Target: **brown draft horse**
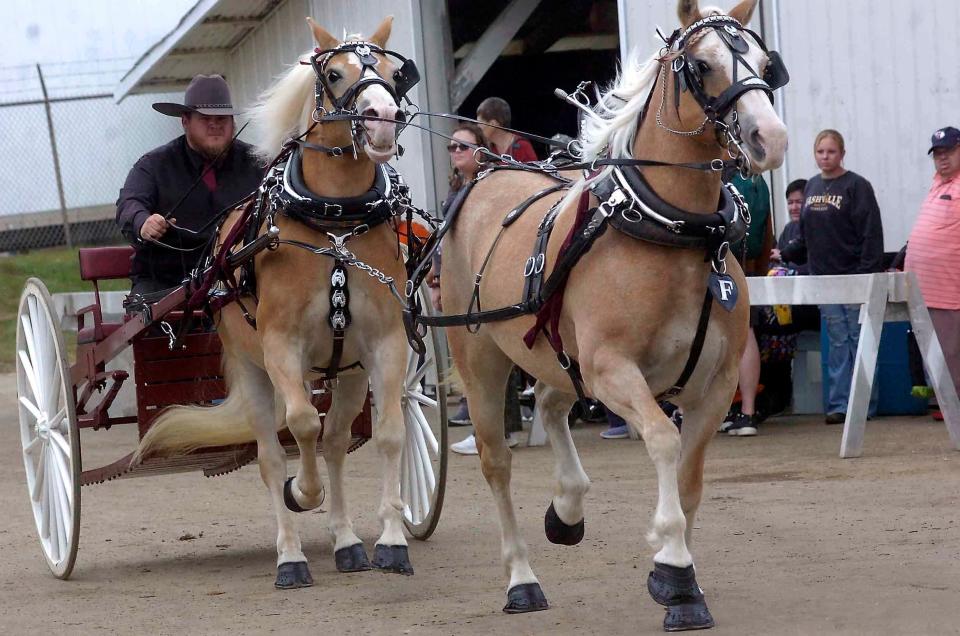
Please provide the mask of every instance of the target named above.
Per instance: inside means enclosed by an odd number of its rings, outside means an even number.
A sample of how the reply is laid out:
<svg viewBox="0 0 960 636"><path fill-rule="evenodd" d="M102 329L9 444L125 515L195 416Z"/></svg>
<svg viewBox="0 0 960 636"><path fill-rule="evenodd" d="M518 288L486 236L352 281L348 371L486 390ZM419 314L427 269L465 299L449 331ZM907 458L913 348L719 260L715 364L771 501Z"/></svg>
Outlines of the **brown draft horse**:
<svg viewBox="0 0 960 636"><path fill-rule="evenodd" d="M567 352L580 363L584 390L621 416L642 436L658 477L658 500L648 541L658 550L648 586L655 600L669 607L664 625L668 630L710 627L714 624L695 580L688 544L695 514L701 500L704 455L737 385L738 365L747 335L749 301L743 273L733 258L726 259L729 274L741 292L733 311L713 310L695 371L681 394L671 399L684 410L682 433L662 412L655 397L673 386L690 354L711 266L703 251L657 245L608 229L570 272L558 326ZM674 91L679 59L696 66L701 96L720 96L740 78L750 76L720 121L729 126L739 120L741 152L755 174L781 165L786 146L786 130L771 104L770 87L759 79L774 61L758 37L730 21L711 23L710 16L723 16L718 8L701 11L696 0L680 0L677 14L690 37L679 36L645 64L633 55L587 121L581 137L586 161L605 155L672 162L717 162L723 155L717 122L705 120L705 109L696 99L688 76ZM447 329L453 357L463 381L477 435L482 472L493 493L502 529L502 558L509 576L507 613L545 609L547 605L520 534L511 497L511 453L503 438L504 387L514 363L536 376L537 413L549 434L556 461L557 484L546 520L547 536L553 542L573 544L583 537L584 497L589 485L566 423L566 415L575 400L572 382L543 336L527 349L522 337L535 324L531 315L483 325L475 334L465 328ZM475 279L500 229L500 216L552 182L541 174L501 169L478 181L445 240L441 290L445 314L467 314ZM524 296L523 255L529 253L544 214L560 197L554 194L533 205L505 232L485 268L480 289L484 308L506 307ZM682 210L712 213L721 195L720 173L668 167L643 167L642 174L658 197ZM546 255L548 276L556 263L561 240L571 230L583 182L564 199ZM728 14L741 24L748 24L758 0L745 0ZM767 86L766 91L744 88L750 84Z"/></svg>
<svg viewBox="0 0 960 636"><path fill-rule="evenodd" d="M315 451L322 424L304 383L330 364L333 353L331 261L286 243L271 251L260 252L255 261L257 302L244 298L244 305L255 314L256 331L249 326L236 303L224 306L217 328L221 341L229 397L215 407L174 407L161 414L140 445L139 456L187 452L197 448L257 441L260 472L272 499L278 526L278 588L295 588L313 584L292 512L318 508L325 494ZM397 65L382 53L391 32L392 18L387 18L367 41L351 36L344 44L308 18L317 46L328 54L314 58L321 80L310 65L296 64L264 94L251 114L261 136L257 146L264 156L274 157L285 139L308 132L302 152L302 181L317 200L341 200L367 194L382 164L396 155ZM398 304L388 288L366 273L352 268L348 288L351 323L346 329L341 358L344 367L358 361L361 366L340 373L323 427L324 458L329 472L331 496L329 516L338 570L353 571L371 568L361 541L353 531L343 492L343 464L351 437L350 426L365 402L369 383L377 409L373 432L383 471L379 516L383 528L372 565L388 571L412 574L403 531L400 468L405 428L400 405L409 352ZM392 278L402 287L407 278L391 224L382 223L350 238L346 246L360 260ZM327 233L278 213L275 218L282 239L330 247ZM276 433L285 426L294 435L301 454L296 476L287 481L286 458ZM379 119L353 125L345 119L311 126L315 118L342 108ZM230 227L229 221L221 232L221 240Z"/></svg>

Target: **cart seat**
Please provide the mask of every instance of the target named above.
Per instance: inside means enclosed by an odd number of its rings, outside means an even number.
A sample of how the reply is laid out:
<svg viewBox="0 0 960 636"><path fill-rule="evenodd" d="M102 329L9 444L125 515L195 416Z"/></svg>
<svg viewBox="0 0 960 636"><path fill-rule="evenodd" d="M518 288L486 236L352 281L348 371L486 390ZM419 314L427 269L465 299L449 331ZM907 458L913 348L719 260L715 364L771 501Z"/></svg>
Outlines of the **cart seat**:
<svg viewBox="0 0 960 636"><path fill-rule="evenodd" d="M83 248L79 250L80 276L82 280L89 281L126 278L130 275L131 265L131 259L135 250L130 246L109 247Z"/></svg>

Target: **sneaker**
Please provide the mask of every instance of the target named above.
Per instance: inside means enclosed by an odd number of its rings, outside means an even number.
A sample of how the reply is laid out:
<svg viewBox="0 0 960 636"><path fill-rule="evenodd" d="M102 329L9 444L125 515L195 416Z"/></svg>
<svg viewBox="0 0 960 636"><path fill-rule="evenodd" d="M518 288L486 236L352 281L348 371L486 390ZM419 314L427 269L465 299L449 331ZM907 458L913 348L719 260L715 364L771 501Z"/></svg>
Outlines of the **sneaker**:
<svg viewBox="0 0 960 636"><path fill-rule="evenodd" d="M942 411L940 410L935 410L937 411L933 411L931 415L933 420L938 421L944 421L944 417Z"/></svg>
<svg viewBox="0 0 960 636"><path fill-rule="evenodd" d="M462 398L460 401L458 410L455 414L448 418L449 425L454 426L468 426L472 424L469 413L468 406L466 399Z"/></svg>
<svg viewBox="0 0 960 636"><path fill-rule="evenodd" d="M475 435L472 434L462 441L450 445L450 449L454 452L463 455L478 455L478 452Z"/></svg>
<svg viewBox="0 0 960 636"><path fill-rule="evenodd" d="M629 437L628 425L621 425L619 426L611 427L601 433L601 437L604 439L624 439Z"/></svg>
<svg viewBox="0 0 960 636"><path fill-rule="evenodd" d="M723 420L718 430L721 433L728 432L729 430L735 422L736 416L740 414L740 411L738 407L731 407L731 408L726 415Z"/></svg>
<svg viewBox="0 0 960 636"><path fill-rule="evenodd" d="M509 433L505 438L508 448L513 448L519 445L520 442L519 437L520 436L513 433Z"/></svg>
<svg viewBox="0 0 960 636"><path fill-rule="evenodd" d="M841 412L835 412L831 413L828 413L825 418L825 424L832 425L837 424L841 424L845 422L846 414Z"/></svg>
<svg viewBox="0 0 960 636"><path fill-rule="evenodd" d="M666 416L671 420L678 430L682 430L682 425L683 419L682 412L679 407L668 401L664 400L657 403Z"/></svg>
<svg viewBox="0 0 960 636"><path fill-rule="evenodd" d="M533 410L529 407L523 405L522 404L520 408L521 412L521 419L523 423L532 423L533 419Z"/></svg>
<svg viewBox="0 0 960 636"><path fill-rule="evenodd" d="M757 435L757 424L754 416L742 413L738 413L734 416L734 420L726 430L727 434L731 436L753 436Z"/></svg>
<svg viewBox="0 0 960 636"><path fill-rule="evenodd" d="M535 394L533 385L530 385L523 390L520 394L522 398L533 398Z"/></svg>

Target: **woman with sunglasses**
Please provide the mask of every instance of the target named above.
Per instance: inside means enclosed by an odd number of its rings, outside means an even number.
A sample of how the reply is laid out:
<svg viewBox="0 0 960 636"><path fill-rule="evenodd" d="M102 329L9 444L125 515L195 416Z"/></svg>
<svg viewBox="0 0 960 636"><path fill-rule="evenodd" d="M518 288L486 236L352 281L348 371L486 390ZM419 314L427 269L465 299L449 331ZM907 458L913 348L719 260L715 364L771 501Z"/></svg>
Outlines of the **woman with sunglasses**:
<svg viewBox="0 0 960 636"><path fill-rule="evenodd" d="M475 152L476 147L488 147L488 141L478 125L465 122L458 125L452 133L450 142L447 147L451 162L451 172L449 178L450 189L441 207L441 215L445 217L450 206L462 188L474 178L485 165L477 162L479 156ZM439 253L434 258L433 268L428 279L433 305L438 311L442 310L439 279L441 271L441 259ZM462 397L458 410L448 421L452 426L467 426L471 424L467 401ZM465 439L450 446L451 450L460 454L477 455L475 436L471 434ZM514 447L518 441L508 434L508 444ZM519 412L514 419L519 420Z"/></svg>

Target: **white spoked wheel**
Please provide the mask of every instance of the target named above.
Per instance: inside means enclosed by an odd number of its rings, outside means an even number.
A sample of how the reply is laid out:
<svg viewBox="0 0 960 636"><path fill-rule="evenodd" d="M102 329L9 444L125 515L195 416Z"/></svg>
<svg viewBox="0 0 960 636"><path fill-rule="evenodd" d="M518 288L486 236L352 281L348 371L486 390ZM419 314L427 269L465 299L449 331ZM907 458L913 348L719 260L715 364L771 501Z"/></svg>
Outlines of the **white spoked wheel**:
<svg viewBox="0 0 960 636"><path fill-rule="evenodd" d="M42 548L50 570L57 578L66 579L70 575L76 559L79 535L81 462L79 432L63 337L51 297L45 285L32 277L26 284L19 303L16 345L20 428L28 492Z"/></svg>
<svg viewBox="0 0 960 636"><path fill-rule="evenodd" d="M401 463L401 496L404 503L404 522L412 537L425 541L436 528L442 506L446 479L448 447L447 440L447 424L446 385L447 364L446 349L441 332L436 328L428 328L424 341L426 352L421 357L411 350L409 354L404 393L402 401L406 432L406 437ZM429 296L421 291L420 295L425 314L433 314Z"/></svg>

